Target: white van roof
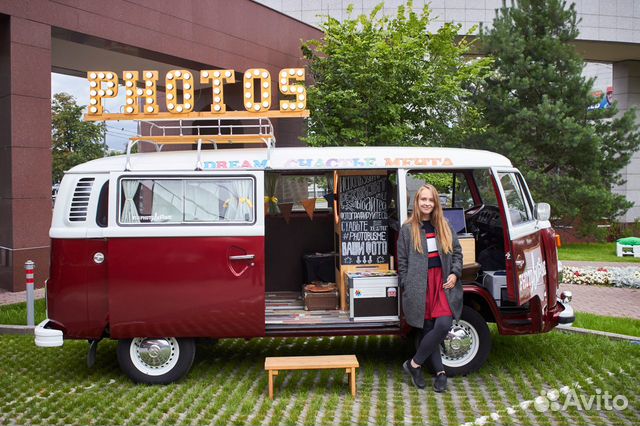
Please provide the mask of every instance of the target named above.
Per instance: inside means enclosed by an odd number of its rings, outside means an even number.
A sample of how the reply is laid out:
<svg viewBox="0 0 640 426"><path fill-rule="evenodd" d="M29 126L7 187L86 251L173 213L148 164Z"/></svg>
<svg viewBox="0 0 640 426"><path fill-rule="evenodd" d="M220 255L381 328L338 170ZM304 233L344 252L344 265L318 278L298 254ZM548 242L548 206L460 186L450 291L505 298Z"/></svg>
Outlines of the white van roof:
<svg viewBox="0 0 640 426"><path fill-rule="evenodd" d="M510 160L499 154L487 151L455 148L403 147L326 147L322 148L302 147L293 148L249 148L206 150L201 151L200 162L203 170L292 170L373 169L398 168L413 169L417 168L458 169L497 167L512 167ZM130 171L193 171L198 161L198 152L193 150L154 152L134 154L130 155ZM72 168L68 173L102 173L125 170L127 155L120 155L90 161Z"/></svg>

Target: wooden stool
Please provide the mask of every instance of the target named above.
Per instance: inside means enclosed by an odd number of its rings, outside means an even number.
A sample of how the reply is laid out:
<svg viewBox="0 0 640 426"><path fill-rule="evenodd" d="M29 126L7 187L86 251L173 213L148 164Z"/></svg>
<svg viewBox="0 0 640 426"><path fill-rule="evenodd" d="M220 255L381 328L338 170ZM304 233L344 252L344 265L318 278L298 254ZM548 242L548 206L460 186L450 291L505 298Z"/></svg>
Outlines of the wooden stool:
<svg viewBox="0 0 640 426"><path fill-rule="evenodd" d="M355 397L356 391L356 377L355 372L359 365L358 361L355 355L330 355L328 356L307 356L285 357L267 357L265 360L265 369L268 373L269 393L269 397L273 400L274 395L273 384L274 376L276 376L280 370L295 370L318 369L346 369L346 373L349 374L349 379L352 397Z"/></svg>

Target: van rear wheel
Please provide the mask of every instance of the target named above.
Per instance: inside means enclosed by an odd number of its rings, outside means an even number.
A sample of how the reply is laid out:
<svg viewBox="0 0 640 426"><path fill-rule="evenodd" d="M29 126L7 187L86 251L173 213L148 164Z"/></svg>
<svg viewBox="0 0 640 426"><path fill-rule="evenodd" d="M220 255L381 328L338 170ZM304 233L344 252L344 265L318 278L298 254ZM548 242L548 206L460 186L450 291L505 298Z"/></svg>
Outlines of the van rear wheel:
<svg viewBox="0 0 640 426"><path fill-rule="evenodd" d="M448 376L466 375L480 369L488 357L491 347L491 337L489 329L485 320L477 311L467 306L464 306L460 320L454 323L446 338L441 346L442 361Z"/></svg>
<svg viewBox="0 0 640 426"><path fill-rule="evenodd" d="M195 343L193 339L179 339L172 337L166 338L137 338L120 340L117 349L118 362L122 370L136 383L155 384L167 384L178 380L185 376L192 366L195 355Z"/></svg>

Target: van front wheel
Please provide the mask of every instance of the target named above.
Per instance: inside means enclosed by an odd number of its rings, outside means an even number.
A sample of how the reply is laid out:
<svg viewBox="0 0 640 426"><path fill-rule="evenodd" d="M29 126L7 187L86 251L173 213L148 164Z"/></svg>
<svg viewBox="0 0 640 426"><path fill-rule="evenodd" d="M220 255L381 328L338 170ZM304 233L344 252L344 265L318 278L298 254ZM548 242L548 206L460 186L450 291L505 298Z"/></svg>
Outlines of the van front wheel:
<svg viewBox="0 0 640 426"><path fill-rule="evenodd" d="M489 329L485 320L477 311L467 306L464 306L460 320L454 323L443 343L441 347L442 361L448 376L466 375L479 370L486 360L489 354L491 347L491 338Z"/></svg>
<svg viewBox="0 0 640 426"><path fill-rule="evenodd" d="M136 383L157 384L167 384L178 380L188 373L192 365L195 354L195 343L193 339L179 339L171 337L167 338L134 338L119 341L117 352L118 361L122 370Z"/></svg>

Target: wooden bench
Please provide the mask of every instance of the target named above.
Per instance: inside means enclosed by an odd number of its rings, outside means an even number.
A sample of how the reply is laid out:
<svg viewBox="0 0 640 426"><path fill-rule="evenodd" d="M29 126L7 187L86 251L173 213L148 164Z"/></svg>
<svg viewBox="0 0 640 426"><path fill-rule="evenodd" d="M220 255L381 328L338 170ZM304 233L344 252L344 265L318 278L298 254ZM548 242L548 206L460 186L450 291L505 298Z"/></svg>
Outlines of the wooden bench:
<svg viewBox="0 0 640 426"><path fill-rule="evenodd" d="M318 369L346 369L346 373L349 374L349 379L352 397L355 397L356 391L356 368L360 367L356 355L330 355L328 356L306 356L284 357L267 357L265 360L265 369L268 373L269 397L273 400L274 393L273 388L273 378L277 375L280 370L295 370Z"/></svg>

